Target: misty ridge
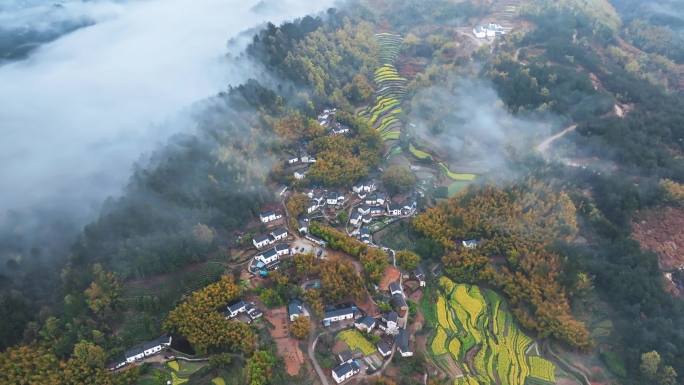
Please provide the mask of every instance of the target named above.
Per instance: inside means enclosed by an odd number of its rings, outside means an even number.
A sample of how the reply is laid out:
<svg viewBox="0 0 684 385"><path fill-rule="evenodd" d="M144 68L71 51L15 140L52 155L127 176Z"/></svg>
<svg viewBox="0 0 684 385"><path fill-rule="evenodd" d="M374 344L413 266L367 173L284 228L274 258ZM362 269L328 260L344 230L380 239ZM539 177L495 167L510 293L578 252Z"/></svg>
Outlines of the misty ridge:
<svg viewBox="0 0 684 385"><path fill-rule="evenodd" d="M0 129L6 139L0 144L3 166L0 170L0 180L5 188L0 195L0 270L5 273L8 260L24 263L43 263L64 252L71 244L83 225L96 217L106 197L112 196L102 210L101 218L114 215L115 207L125 207L133 211L147 209L163 216L162 223L174 222L184 229L187 223L211 222L209 214L183 207L183 194L200 194L203 182L224 183L221 172L185 168L201 153L207 156L206 164L228 169L234 183L221 186L238 194L259 189L271 161L261 150L255 159L245 157L246 151L262 145L266 135L247 132L251 127L241 125L252 110L242 103L239 115L225 96L211 97L252 77L269 83L269 75L242 53L256 29L268 21L275 23L324 10L332 2L274 1L229 2L214 0L195 2L186 0L148 1L38 2L4 4L0 10L0 20L15 20L16 24L2 24L8 28L27 28L62 37L38 47L25 59L8 62L0 66L0 105ZM173 200L157 192L174 184ZM156 185L141 187L144 180L156 178ZM175 163L177 170L168 166L181 159L188 161L188 165ZM78 23L87 24L87 28L70 28ZM165 143L175 133L182 133ZM196 191L180 191L187 187Z"/></svg>

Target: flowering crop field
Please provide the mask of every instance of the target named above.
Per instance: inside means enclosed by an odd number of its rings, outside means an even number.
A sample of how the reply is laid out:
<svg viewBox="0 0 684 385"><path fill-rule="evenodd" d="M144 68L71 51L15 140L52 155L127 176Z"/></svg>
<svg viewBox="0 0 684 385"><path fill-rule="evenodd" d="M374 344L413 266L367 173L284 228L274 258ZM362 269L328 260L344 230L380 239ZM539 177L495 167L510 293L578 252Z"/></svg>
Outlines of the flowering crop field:
<svg viewBox="0 0 684 385"><path fill-rule="evenodd" d="M501 298L495 292L475 286L455 283L447 278L440 278L440 288L434 308L438 325L434 325L437 331L430 347L432 355L437 356L447 354L456 362L460 362L465 376L454 380L456 385L483 384L524 385L528 382L539 384L553 384L555 380L555 367L553 363L539 356L528 354L535 341L520 330ZM466 354L472 349L477 349L476 354Z"/></svg>

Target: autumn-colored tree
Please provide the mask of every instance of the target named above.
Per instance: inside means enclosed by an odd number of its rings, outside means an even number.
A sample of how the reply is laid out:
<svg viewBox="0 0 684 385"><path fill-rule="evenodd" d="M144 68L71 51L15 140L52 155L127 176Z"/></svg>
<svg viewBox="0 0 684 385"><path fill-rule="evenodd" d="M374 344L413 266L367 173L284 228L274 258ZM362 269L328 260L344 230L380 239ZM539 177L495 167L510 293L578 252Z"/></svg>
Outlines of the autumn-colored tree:
<svg viewBox="0 0 684 385"><path fill-rule="evenodd" d="M309 334L311 330L311 323L308 317L302 316L298 316L290 325L290 332L295 338L300 339L305 339Z"/></svg>
<svg viewBox="0 0 684 385"><path fill-rule="evenodd" d="M93 265L93 273L94 279L90 285L85 291L86 301L91 310L98 316L105 316L109 315L119 307L122 287L115 273L106 271L100 264Z"/></svg>
<svg viewBox="0 0 684 385"><path fill-rule="evenodd" d="M223 307L239 296L239 287L227 276L223 276L219 281L195 292L186 300L169 313L162 327L168 332L181 334L186 337L195 349L199 352L205 353L212 349L222 349L237 350L249 353L253 351L256 341L256 337L248 325L234 320L226 320L221 311Z"/></svg>
<svg viewBox="0 0 684 385"><path fill-rule="evenodd" d="M411 271L416 269L420 263L421 259L420 256L413 252L408 250L402 250L395 253L396 261L400 268L406 271Z"/></svg>
<svg viewBox="0 0 684 385"><path fill-rule="evenodd" d="M360 260L366 275L371 282L376 284L380 282L384 273L385 269L388 265L388 255L383 251L376 248L371 248L361 255Z"/></svg>
<svg viewBox="0 0 684 385"><path fill-rule="evenodd" d="M550 243L558 239L571 240L577 232L576 215L574 206L568 196L536 180L528 180L522 183L503 187L485 186L471 188L420 216L413 223L416 229L436 241L440 242L447 252L443 259L446 274L456 280L470 282L485 282L502 290L510 300L512 311L524 327L535 330L542 336L552 336L580 348L589 348L591 339L585 325L572 316L566 293L558 281L560 270L560 256L548 250ZM482 240L476 249L467 249L461 246L461 240L475 238Z"/></svg>
<svg viewBox="0 0 684 385"><path fill-rule="evenodd" d="M295 254L293 260L298 277L304 277L311 276L318 273L319 270L318 265L318 261L313 253L305 253L301 254Z"/></svg>
<svg viewBox="0 0 684 385"><path fill-rule="evenodd" d="M352 263L346 260L333 258L325 261L321 264L321 276L322 294L328 301L333 302L339 301L345 298L351 297L358 300L362 298L365 291L361 277L359 276Z"/></svg>
<svg viewBox="0 0 684 385"><path fill-rule="evenodd" d="M247 381L249 385L264 385L269 383L276 360L272 353L260 350L255 352L247 361L246 368Z"/></svg>
<svg viewBox="0 0 684 385"><path fill-rule="evenodd" d="M325 134L324 130L316 120L308 119L300 114L298 111L294 111L283 117L272 122L273 128L277 135L286 141L291 142L295 142L304 139L309 139Z"/></svg>
<svg viewBox="0 0 684 385"><path fill-rule="evenodd" d="M684 185L676 182L669 179L665 179L660 182L661 187L665 193L665 196L667 200L673 203L680 204L684 204Z"/></svg>
<svg viewBox="0 0 684 385"><path fill-rule="evenodd" d="M350 237L345 233L329 226L324 225L318 222L312 222L309 226L309 231L313 234L325 240L330 248L342 251L355 257L360 257L362 253L366 252L368 246L354 238Z"/></svg>
<svg viewBox="0 0 684 385"><path fill-rule="evenodd" d="M315 316L320 317L324 315L325 306L322 299L321 290L319 289L309 289L304 292L303 296L311 311Z"/></svg>
<svg viewBox="0 0 684 385"><path fill-rule="evenodd" d="M301 193L294 193L287 199L286 206L288 213L291 218L297 218L303 214L306 210L307 205L310 199L305 195Z"/></svg>
<svg viewBox="0 0 684 385"><path fill-rule="evenodd" d="M204 224L199 223L193 226L192 232L195 239L197 241L204 244L211 244L216 236L214 229Z"/></svg>

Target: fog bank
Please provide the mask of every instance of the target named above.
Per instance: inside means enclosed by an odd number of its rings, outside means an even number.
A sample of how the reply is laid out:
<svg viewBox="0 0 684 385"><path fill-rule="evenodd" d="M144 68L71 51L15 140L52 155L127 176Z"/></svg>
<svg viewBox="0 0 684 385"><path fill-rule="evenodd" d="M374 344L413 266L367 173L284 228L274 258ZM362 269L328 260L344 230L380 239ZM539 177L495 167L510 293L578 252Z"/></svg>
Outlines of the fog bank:
<svg viewBox="0 0 684 385"><path fill-rule="evenodd" d="M46 7L39 1L5 3L0 10L0 20L14 20L37 29L59 28L60 23L52 23L47 15L57 15L59 20L87 20L91 25L76 30L38 48L27 59L0 66L0 133L3 139L0 143L0 239L9 232L19 235L40 223L68 222L73 219L82 224L93 216L106 196L118 193L128 177L133 163L179 130L192 130L192 122L187 119L194 103L225 89L230 84L239 84L254 74L252 66L228 59L226 42L243 31L269 21L274 23L324 10L332 1L309 2L304 0L266 1L204 0L134 0L128 1L63 1L58 12L41 13L30 7ZM231 49L240 49L239 45L231 45Z"/></svg>

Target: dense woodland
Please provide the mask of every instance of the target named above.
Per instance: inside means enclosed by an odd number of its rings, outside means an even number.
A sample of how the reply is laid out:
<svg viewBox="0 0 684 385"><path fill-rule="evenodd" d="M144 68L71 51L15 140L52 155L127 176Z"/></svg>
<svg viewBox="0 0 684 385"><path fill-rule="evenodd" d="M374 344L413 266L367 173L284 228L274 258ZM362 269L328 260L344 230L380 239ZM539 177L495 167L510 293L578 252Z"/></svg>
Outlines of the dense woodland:
<svg viewBox="0 0 684 385"><path fill-rule="evenodd" d="M408 38L405 53L429 62L411 81L409 93L440 82L453 72L489 79L511 115L552 114L565 123L578 123L578 130L563 141L580 156L597 157L617 165L610 173L546 163L528 154L514 154L511 164L527 178L495 186L475 186L425 212L411 224L414 250L397 252L398 263L409 271L421 261L442 261L446 275L461 281L483 283L504 294L520 324L537 335L586 352L594 347L586 326L573 314L574 304L595 294L611 306L616 330L614 348L625 384L652 383L673 384L670 368L684 374L684 304L664 290L656 256L640 249L629 233L636 210L673 204L684 180L684 100L672 85L672 64L684 61L680 18L644 11L643 2L621 0L614 2L623 22L594 20L591 15L561 6L530 7L523 16L536 28L498 40L493 52L477 52L477 67L448 55L450 35L435 31L435 24L449 27L490 10L486 2L414 1L378 2L372 10L365 2L276 26L270 24L255 36L246 53L284 81L277 86L252 80L207 101L196 133L176 137L135 170L122 198L107 202L98 220L86 227L61 264L50 272L13 266L46 287L22 286L8 278L0 279L0 348L0 383L24 382L127 384L138 374L133 370L113 377L103 366L126 347L166 331L182 334L198 352L229 352L245 355L244 381L256 385L284 379L272 350L248 326L223 319L216 310L238 296L241 289L231 277L223 277L190 295L152 296L133 303L123 298L124 282L179 271L219 254L223 245L237 241L235 232L254 219L263 205L274 200L269 181L291 182L278 163L282 154L298 149L303 140L318 159L305 183L345 189L382 164L383 143L376 131L350 113L373 99L372 74L378 64L377 25L399 32L429 30L424 36ZM387 256L330 227L312 223L311 231L354 259L318 262L312 254L297 255L286 269L299 279L321 279L321 289L301 291L288 274L276 274L258 294L264 304L277 306L302 295L318 317L327 303L362 299L387 265ZM333 105L341 108L340 119L354 131L350 137L324 135L314 120L318 109ZM402 169L388 169L383 177L397 194L416 181ZM286 203L291 214L303 213L306 197L295 195ZM648 54L637 57L619 47L622 38ZM612 114L615 102L633 107L623 118ZM478 238L482 245L473 251L460 246L460 240ZM645 361L658 362L653 370L644 365L643 354L654 351ZM588 243L573 242L578 235Z"/></svg>

